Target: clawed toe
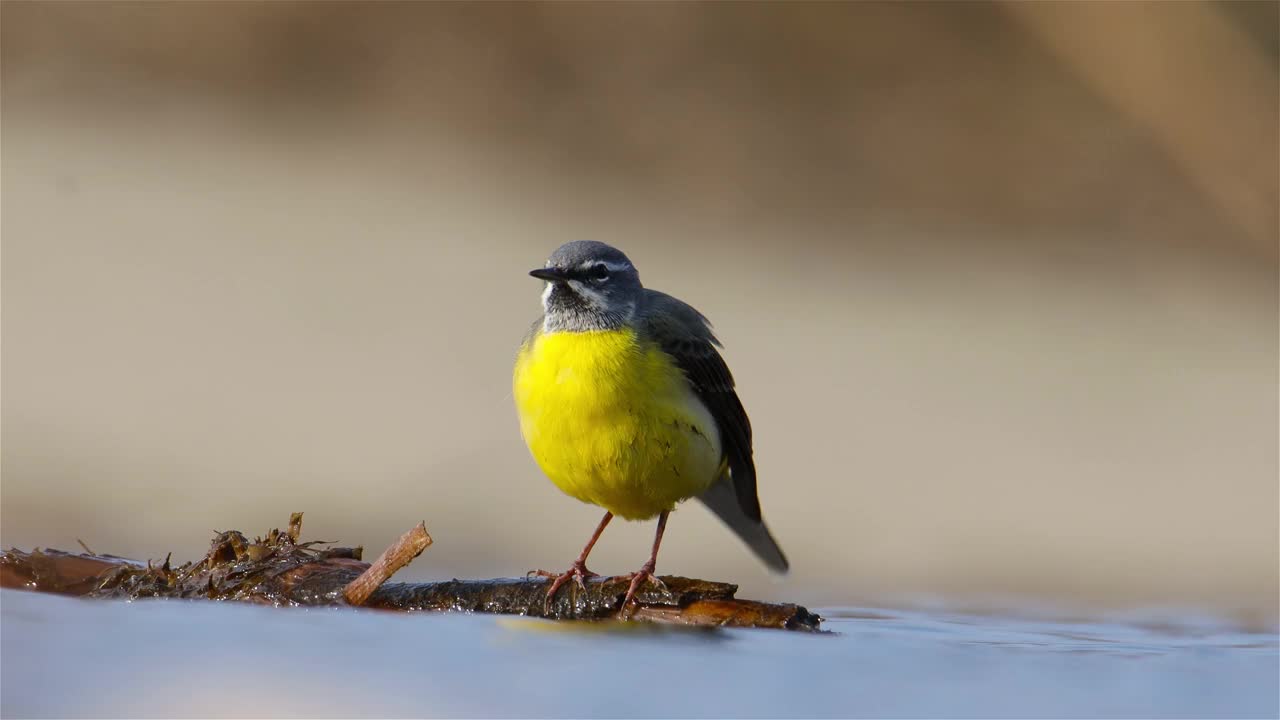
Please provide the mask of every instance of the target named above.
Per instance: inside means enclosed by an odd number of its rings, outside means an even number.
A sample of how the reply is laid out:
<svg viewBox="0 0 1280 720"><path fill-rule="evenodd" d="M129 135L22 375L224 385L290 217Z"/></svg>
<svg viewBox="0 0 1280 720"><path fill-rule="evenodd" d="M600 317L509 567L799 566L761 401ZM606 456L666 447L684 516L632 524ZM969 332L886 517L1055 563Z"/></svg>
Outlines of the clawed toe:
<svg viewBox="0 0 1280 720"><path fill-rule="evenodd" d="M548 609L552 600L559 589L572 578L581 589L586 590L585 580L599 575L586 568L585 563L575 562L570 569L562 573L554 573L543 570L530 571L529 575L550 578L552 581L547 591L545 604Z"/></svg>
<svg viewBox="0 0 1280 720"><path fill-rule="evenodd" d="M670 595L670 590L654 573L655 567L648 563L638 571L628 576L620 576L630 578L630 584L621 608L622 617L628 617L627 611L642 584L646 582L655 585L664 593Z"/></svg>

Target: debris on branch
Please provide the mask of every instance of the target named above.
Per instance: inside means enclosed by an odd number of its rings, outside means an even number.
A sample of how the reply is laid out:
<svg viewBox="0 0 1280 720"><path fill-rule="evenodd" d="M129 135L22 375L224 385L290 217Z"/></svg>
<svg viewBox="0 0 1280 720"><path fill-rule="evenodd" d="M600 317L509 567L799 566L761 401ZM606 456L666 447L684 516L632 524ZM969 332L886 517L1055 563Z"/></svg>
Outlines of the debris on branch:
<svg viewBox="0 0 1280 720"><path fill-rule="evenodd" d="M419 583L389 583L385 582L433 542L421 523L392 544L372 565L362 561L362 547L317 547L331 544L320 541L300 542L302 513L294 513L285 532L275 529L251 542L236 530L217 533L205 558L174 568L168 558L159 565L108 555L42 550L27 552L15 549L0 553L0 587L100 598L140 599L152 597L233 600L282 606L349 605L399 611L444 610L522 615L562 620L592 620L617 618L630 581L624 578L594 578L583 589L570 582L561 589L550 604L545 601L549 580L542 578L471 580ZM669 624L818 630L822 618L797 605L735 599L736 585L664 575L665 591L655 586L642 588L630 616L636 620Z"/></svg>

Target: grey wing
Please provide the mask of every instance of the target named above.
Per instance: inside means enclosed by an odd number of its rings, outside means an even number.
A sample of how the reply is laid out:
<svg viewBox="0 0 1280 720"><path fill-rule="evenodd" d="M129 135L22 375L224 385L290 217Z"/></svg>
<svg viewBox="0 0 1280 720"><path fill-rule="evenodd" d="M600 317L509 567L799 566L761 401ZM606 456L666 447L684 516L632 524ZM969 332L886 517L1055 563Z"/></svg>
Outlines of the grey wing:
<svg viewBox="0 0 1280 720"><path fill-rule="evenodd" d="M704 316L687 304L663 293L646 289L642 327L648 337L658 343L683 371L694 393L706 406L717 425L724 455L729 467L729 474L719 479L699 498L774 571L785 572L789 563L763 521L757 490L750 421L736 392L732 374L717 349L719 343Z"/></svg>
<svg viewBox="0 0 1280 720"><path fill-rule="evenodd" d="M732 374L717 349L719 343L705 318L690 306L668 295L647 289L646 298L645 328L649 337L658 343L684 372L695 394L709 410L717 425L724 454L728 461L736 496L742 509L752 520L760 521L761 513L757 492L750 421L736 392Z"/></svg>

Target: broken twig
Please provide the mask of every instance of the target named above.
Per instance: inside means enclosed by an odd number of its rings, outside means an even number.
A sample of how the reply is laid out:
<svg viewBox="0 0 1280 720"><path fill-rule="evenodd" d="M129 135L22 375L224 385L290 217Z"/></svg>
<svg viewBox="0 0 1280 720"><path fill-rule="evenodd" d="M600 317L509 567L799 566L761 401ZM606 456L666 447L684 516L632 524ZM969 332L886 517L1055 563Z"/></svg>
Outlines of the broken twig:
<svg viewBox="0 0 1280 720"><path fill-rule="evenodd" d="M343 589L343 596L349 604L357 606L364 605L371 594L396 572L422 553L433 542L425 527L425 522L420 522L417 526L407 532L383 552L373 564Z"/></svg>

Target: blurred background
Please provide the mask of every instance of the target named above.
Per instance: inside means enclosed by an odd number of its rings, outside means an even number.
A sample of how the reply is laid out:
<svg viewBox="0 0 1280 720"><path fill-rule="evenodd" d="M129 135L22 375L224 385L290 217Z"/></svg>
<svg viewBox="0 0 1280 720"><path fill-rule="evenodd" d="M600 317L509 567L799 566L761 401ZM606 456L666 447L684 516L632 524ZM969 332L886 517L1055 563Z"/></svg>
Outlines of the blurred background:
<svg viewBox="0 0 1280 720"><path fill-rule="evenodd" d="M667 532L659 571L737 581L747 596L831 605L943 599L953 603L1043 602L1079 608L1195 607L1273 623L1278 590L1277 101L1278 3L632 4L3 3L1 8L3 378L1 543L155 557L196 558L216 529L263 532L306 510L305 536L364 545L372 555L421 518L437 541L404 577L486 577L568 566L600 514L558 493L526 456L512 408L509 371L517 343L538 311L539 283L524 274L566 239L600 239L627 250L648 284L692 302L715 322L755 427L762 505L795 570L778 584L696 503L681 507ZM596 571L626 573L645 560L652 524L614 524L593 556Z"/></svg>

